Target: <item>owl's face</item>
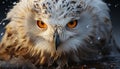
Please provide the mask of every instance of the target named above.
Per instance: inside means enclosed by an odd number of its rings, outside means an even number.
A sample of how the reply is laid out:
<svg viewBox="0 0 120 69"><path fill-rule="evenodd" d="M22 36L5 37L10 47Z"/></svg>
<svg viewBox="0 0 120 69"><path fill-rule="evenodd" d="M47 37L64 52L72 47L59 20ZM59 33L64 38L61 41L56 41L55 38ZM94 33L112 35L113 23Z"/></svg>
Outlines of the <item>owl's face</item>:
<svg viewBox="0 0 120 69"><path fill-rule="evenodd" d="M111 29L111 24L109 19L108 8L105 3L104 4L101 0L97 1L99 0L31 0L29 1L25 0L21 0L21 2L17 4L17 5L13 10L15 10L13 13L13 11L12 11L8 14L8 18L14 19L13 20L13 22L7 26L11 26L15 28L24 27L25 33L26 35L30 40L33 45L32 49L33 48L38 52L44 52L61 54L64 53L69 53L69 55L71 51L74 52L75 58L76 56L78 57L79 56L84 59L84 57L89 56L92 58L93 54L98 54L99 56L99 51L100 47L104 46L108 41L110 37ZM15 12L17 14L14 17L12 14ZM18 22L22 22L21 23L17 23L17 26L14 22L14 21ZM17 8L21 8L19 9L17 11ZM75 55L76 53L77 51L77 55Z"/></svg>
<svg viewBox="0 0 120 69"><path fill-rule="evenodd" d="M79 19L73 20L69 18L63 19L58 20L57 18L55 19L42 19L44 20L37 18L39 19L34 19L34 17L31 17L27 22L27 26L26 24L27 31L29 35L27 36L30 36L33 41L38 48L43 49L49 50L54 49L57 51L57 50L60 51L58 50L63 51L69 51L71 49L76 49L78 45L82 42L82 39L90 33L91 30L92 32L92 28L87 28L89 27L87 26L91 27L90 26L92 27L92 24L87 24L90 22L92 22L92 20L86 20L90 18L88 17L80 16L83 18L88 18L84 20Z"/></svg>
<svg viewBox="0 0 120 69"><path fill-rule="evenodd" d="M74 1L70 0L67 2L68 1L64 1L62 4L62 0L55 1L44 0L46 1L36 1L32 10L34 11L29 13L28 14L26 18L26 25L28 35L31 39L33 43L34 43L36 48L40 50L45 50L49 52L68 52L72 50L72 51L76 51L79 47L83 47L84 43L86 43L85 40L87 40L92 43L94 41L88 36L95 35L92 37L95 37L97 41L98 40L105 37L102 36L101 38L101 36L98 32L98 34L95 33L99 30L96 29L96 27L99 27L99 17L96 15L99 15L93 12L95 11L90 11L95 8L91 8L87 9L88 8L85 4L84 2L80 1Z"/></svg>

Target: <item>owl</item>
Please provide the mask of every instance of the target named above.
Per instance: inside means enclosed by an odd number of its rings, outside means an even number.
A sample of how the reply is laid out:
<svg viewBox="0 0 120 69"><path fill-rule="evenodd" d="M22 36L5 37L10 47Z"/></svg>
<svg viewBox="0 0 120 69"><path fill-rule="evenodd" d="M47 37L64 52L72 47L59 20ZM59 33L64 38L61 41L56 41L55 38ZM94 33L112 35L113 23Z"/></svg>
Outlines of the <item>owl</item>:
<svg viewBox="0 0 120 69"><path fill-rule="evenodd" d="M54 64L54 63L58 64L56 68L61 69L65 66L69 65L70 62L80 63L81 62L94 60L98 60L104 57L105 55L109 55L111 51L112 51L110 47L111 47L113 43L112 38L112 33L111 35L112 30L112 26L109 14L109 9L105 3L101 0L20 0L8 13L6 19L6 20L10 20L8 24L7 24L5 28L6 30L4 35L0 43L0 60L8 61L15 57L22 57L27 60L30 60L33 64L38 65L46 65L50 66Z"/></svg>

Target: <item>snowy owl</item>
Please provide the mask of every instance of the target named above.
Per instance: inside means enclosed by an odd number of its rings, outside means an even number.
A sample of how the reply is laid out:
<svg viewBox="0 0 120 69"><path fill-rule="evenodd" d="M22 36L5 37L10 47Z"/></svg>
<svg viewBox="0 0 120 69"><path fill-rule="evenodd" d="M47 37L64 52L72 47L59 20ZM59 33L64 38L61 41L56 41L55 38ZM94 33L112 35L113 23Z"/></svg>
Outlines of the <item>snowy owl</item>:
<svg viewBox="0 0 120 69"><path fill-rule="evenodd" d="M11 21L7 24L5 33L0 44L0 59L3 60L10 60L11 58L21 56L26 59L31 61L33 63L39 65L51 65L55 63L58 65L58 68L61 68L67 65L69 65L69 62L73 62L78 63L83 61L96 60L100 59L105 55L110 53L109 49L112 37L111 33L112 31L112 27L109 14L109 9L105 3L101 0L20 0L8 13L6 19L10 20Z"/></svg>

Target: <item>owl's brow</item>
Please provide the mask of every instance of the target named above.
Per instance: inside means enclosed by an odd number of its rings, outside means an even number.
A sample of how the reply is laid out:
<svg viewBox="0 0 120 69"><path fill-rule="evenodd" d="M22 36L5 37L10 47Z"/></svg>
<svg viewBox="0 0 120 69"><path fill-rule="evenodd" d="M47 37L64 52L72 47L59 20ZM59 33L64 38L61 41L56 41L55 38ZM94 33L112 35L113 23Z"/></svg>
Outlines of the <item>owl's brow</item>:
<svg viewBox="0 0 120 69"><path fill-rule="evenodd" d="M56 18L56 17L60 18L64 18L69 17L74 18L79 17L81 12L83 11L81 10L84 10L87 6L84 2L83 0L74 0L76 1L71 0L67 1L69 0L51 0L53 1L49 0L46 0L42 2L43 1L36 0L38 1L33 1L35 2L34 7L36 11L40 14L43 19L43 17L46 18L52 17Z"/></svg>

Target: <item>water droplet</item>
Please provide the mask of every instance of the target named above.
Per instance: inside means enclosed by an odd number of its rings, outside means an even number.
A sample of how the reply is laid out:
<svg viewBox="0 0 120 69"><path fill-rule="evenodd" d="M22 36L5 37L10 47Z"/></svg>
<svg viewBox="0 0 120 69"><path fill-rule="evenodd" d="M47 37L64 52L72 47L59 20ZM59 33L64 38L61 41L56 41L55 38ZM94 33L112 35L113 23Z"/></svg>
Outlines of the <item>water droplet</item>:
<svg viewBox="0 0 120 69"><path fill-rule="evenodd" d="M104 65L107 65L107 63L105 62L101 63Z"/></svg>
<svg viewBox="0 0 120 69"><path fill-rule="evenodd" d="M108 6L111 6L110 2L109 4L108 2Z"/></svg>
<svg viewBox="0 0 120 69"><path fill-rule="evenodd" d="M13 2L13 5L16 5L17 2Z"/></svg>
<svg viewBox="0 0 120 69"><path fill-rule="evenodd" d="M2 4L5 4L5 1L3 1Z"/></svg>
<svg viewBox="0 0 120 69"><path fill-rule="evenodd" d="M3 33L2 31L1 36L5 34Z"/></svg>
<svg viewBox="0 0 120 69"><path fill-rule="evenodd" d="M115 66L112 64L109 66L112 68Z"/></svg>
<svg viewBox="0 0 120 69"><path fill-rule="evenodd" d="M90 25L87 25L86 28L89 28Z"/></svg>
<svg viewBox="0 0 120 69"><path fill-rule="evenodd" d="M102 55L102 52L99 52L99 55Z"/></svg>
<svg viewBox="0 0 120 69"><path fill-rule="evenodd" d="M96 38L99 40L102 38L100 37Z"/></svg>
<svg viewBox="0 0 120 69"><path fill-rule="evenodd" d="M87 65L83 65L83 67L87 67Z"/></svg>
<svg viewBox="0 0 120 69"><path fill-rule="evenodd" d="M91 42L90 40L90 44L93 44L92 40Z"/></svg>
<svg viewBox="0 0 120 69"><path fill-rule="evenodd" d="M4 26L5 24L6 23L1 24Z"/></svg>
<svg viewBox="0 0 120 69"><path fill-rule="evenodd" d="M116 3L115 8L119 6L119 4L117 4Z"/></svg>

